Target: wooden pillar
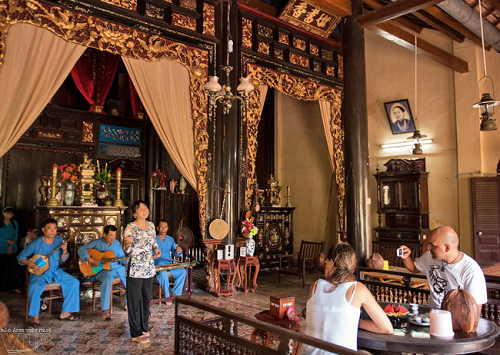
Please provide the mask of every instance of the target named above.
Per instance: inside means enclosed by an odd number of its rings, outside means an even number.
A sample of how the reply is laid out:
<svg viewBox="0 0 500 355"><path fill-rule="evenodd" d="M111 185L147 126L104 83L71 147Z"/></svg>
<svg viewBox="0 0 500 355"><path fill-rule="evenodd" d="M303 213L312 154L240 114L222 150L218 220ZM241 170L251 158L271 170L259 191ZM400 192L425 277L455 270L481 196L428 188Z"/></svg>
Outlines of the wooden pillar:
<svg viewBox="0 0 500 355"><path fill-rule="evenodd" d="M366 258L368 247L371 242L370 210L367 200L369 196L369 175L368 142L367 111L364 30L357 24L356 17L363 12L363 0L351 0L352 15L347 18L343 30L344 68L344 87L343 120L345 127L345 155L347 240L356 251L359 260L363 262Z"/></svg>

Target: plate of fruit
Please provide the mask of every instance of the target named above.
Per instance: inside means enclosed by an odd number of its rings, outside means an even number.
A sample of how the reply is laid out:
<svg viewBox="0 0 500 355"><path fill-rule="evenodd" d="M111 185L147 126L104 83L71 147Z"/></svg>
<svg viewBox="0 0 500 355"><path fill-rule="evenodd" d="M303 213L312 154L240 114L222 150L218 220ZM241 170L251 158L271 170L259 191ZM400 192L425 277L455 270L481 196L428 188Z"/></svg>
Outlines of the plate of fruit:
<svg viewBox="0 0 500 355"><path fill-rule="evenodd" d="M388 317L391 321L392 325L397 328L399 328L403 325L400 323L408 318L409 311L403 306L401 305L394 305L388 304L384 309L384 311Z"/></svg>

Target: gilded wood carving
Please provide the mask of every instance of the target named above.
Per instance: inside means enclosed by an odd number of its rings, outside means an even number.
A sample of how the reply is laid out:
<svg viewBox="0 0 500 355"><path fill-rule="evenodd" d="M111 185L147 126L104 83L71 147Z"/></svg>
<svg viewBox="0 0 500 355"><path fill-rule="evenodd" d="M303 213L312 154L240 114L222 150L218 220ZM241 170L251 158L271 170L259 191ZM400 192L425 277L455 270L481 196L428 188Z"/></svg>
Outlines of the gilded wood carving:
<svg viewBox="0 0 500 355"><path fill-rule="evenodd" d="M342 90L337 88L333 88L322 85L287 74L276 71L257 65L251 63L247 63L247 73L252 79L252 83L256 88L250 96L249 106L247 110L247 180L245 201L247 210L250 208L253 195L253 185L255 182L255 164L258 145L257 139L258 127L260 120L260 96L259 85L266 85L296 99L306 101L318 101L322 100L330 102L331 106L330 132L334 142L333 163L337 189L337 198L339 202L339 222L341 230L344 230L344 205L345 187L344 160L342 148L344 139L344 132L341 126L341 116Z"/></svg>
<svg viewBox="0 0 500 355"><path fill-rule="evenodd" d="M192 117L194 125L194 138L199 206L200 227L203 235L205 231L206 215L207 170L206 151L208 147L207 120L207 102L204 87L207 78L208 58L208 51L178 43L156 35L152 35L138 30L99 19L95 17L74 12L55 6L51 6L35 1L8 0L0 2L0 66L3 61L6 50L5 42L10 26L19 23L26 23L45 28L64 40L122 56L151 61L166 59L178 62L187 68L190 74L190 91L192 111Z"/></svg>

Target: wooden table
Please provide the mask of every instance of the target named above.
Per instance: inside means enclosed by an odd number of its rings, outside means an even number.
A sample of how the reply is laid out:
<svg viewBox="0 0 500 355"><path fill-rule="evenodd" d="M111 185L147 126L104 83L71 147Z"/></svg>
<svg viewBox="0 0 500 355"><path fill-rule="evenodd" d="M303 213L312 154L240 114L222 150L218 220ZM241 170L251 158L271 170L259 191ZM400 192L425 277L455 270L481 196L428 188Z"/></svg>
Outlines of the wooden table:
<svg viewBox="0 0 500 355"><path fill-rule="evenodd" d="M216 279L217 283L214 292L215 296L232 296L234 293L234 280L236 275L237 269L236 270L234 259L230 259L224 260L217 260L215 265L216 269Z"/></svg>
<svg viewBox="0 0 500 355"><path fill-rule="evenodd" d="M267 323L279 326L294 331L301 332L302 330L300 322L296 322L292 321L287 318L280 319L271 315L269 310L265 310L255 315L257 319ZM271 337L275 335L270 332L255 328L251 335L251 341L256 342L259 336L262 340L262 344L267 347L270 347ZM288 351L288 342L281 340L277 350L281 350ZM294 354L299 354L300 352L301 343L297 343L299 344L294 344Z"/></svg>
<svg viewBox="0 0 500 355"><path fill-rule="evenodd" d="M478 330L474 333L464 333L456 331L453 338L438 338L429 334L429 327L419 326L409 324L406 328L394 330L394 334L390 335L373 333L360 329L358 332L358 348L405 353L434 354L463 354L477 352L488 348L494 345L496 338L500 334L500 330L496 324L481 318L479 321ZM421 314L429 312L428 308L420 306L419 310ZM367 317L363 311L362 318ZM380 305L385 307L386 303Z"/></svg>
<svg viewBox="0 0 500 355"><path fill-rule="evenodd" d="M418 278L414 276L419 275L424 276L426 275L419 273L412 273L405 268L400 267L390 266L389 270L377 269L369 269L369 271L365 268L359 271L364 275L377 280L382 283L391 283L401 285L408 287L418 288L429 289L428 283L425 278ZM403 273L405 275L400 275Z"/></svg>
<svg viewBox="0 0 500 355"><path fill-rule="evenodd" d="M238 272L237 274L238 278L237 289L245 293L250 292L256 292L258 286L257 283L257 279L260 268L258 257L254 256L240 256L238 259L237 266Z"/></svg>

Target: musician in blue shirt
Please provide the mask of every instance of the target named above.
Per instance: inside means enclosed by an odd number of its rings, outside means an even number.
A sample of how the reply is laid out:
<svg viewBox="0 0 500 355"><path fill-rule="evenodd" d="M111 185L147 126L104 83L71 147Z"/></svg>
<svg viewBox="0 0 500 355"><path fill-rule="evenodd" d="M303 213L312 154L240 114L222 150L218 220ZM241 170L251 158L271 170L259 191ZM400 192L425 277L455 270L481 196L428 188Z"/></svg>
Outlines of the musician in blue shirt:
<svg viewBox="0 0 500 355"><path fill-rule="evenodd" d="M91 265L96 268L97 274L90 278L92 281L97 280L101 282L101 300L102 318L105 320L111 320L110 305L113 278L119 277L126 287L125 262L125 254L120 243L116 240L117 228L112 225L108 225L104 228L103 237L92 241L78 248L78 254L82 260L86 260ZM113 251L115 258L123 258L123 261L115 261L110 264L110 270L102 269L102 265L99 261L92 258L88 253L88 249L94 249L100 252Z"/></svg>
<svg viewBox="0 0 500 355"><path fill-rule="evenodd" d="M182 256L182 249L178 246L176 244L173 238L166 234L169 228L168 223L164 220L160 220L157 228L158 234L156 237L158 247L161 252L161 257L157 258L155 257L154 265L160 265L171 264L175 261L171 260L176 256ZM178 269L166 270L157 273L156 277L167 297L169 293L169 281L168 270L174 278L174 284L172 290L173 294L177 296L182 295L183 288L187 273L185 268Z"/></svg>
<svg viewBox="0 0 500 355"><path fill-rule="evenodd" d="M52 282L56 282L60 283L64 299L60 316L60 320L74 321L78 319L72 312L79 312L80 308L80 283L76 278L65 272L59 266L60 261L64 262L69 258L69 254L67 250L67 243L60 237L56 236L57 232L57 222L53 219L47 219L42 222L41 227L43 236L36 239L32 242L21 252L17 258L20 264L33 268L37 274L43 267L42 263L39 264L39 260L29 261L30 257L37 254L47 256L57 248L61 247L48 259L49 267L42 275L30 274L28 289L29 316L33 317L31 327L35 328L39 326L39 316L41 296L47 283Z"/></svg>

